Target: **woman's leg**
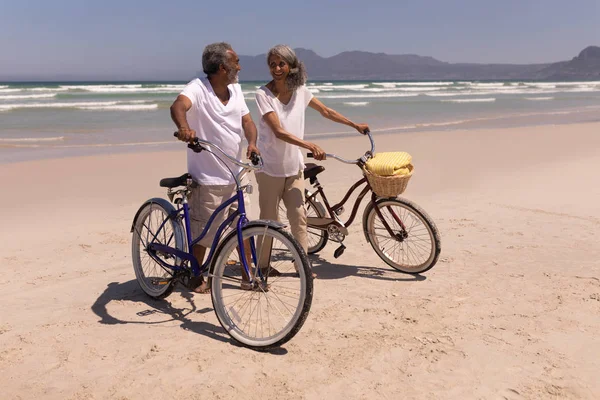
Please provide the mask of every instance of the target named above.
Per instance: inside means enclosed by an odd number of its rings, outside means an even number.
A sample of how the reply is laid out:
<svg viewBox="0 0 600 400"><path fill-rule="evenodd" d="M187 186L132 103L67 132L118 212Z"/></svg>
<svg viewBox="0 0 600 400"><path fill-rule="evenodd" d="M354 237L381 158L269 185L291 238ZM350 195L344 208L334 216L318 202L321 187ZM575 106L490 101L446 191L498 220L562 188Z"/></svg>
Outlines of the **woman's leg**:
<svg viewBox="0 0 600 400"><path fill-rule="evenodd" d="M306 253L308 248L307 221L306 210L304 206L304 195L305 185L302 171L300 171L298 175L285 178L285 186L284 186L282 199L287 211L287 216L290 223L290 227L292 234L296 239L304 250Z"/></svg>
<svg viewBox="0 0 600 400"><path fill-rule="evenodd" d="M286 178L280 177L272 177L264 173L257 173L256 176L259 192L260 219L264 219L278 221L278 209ZM271 255L271 239L264 240L266 241L259 240L257 251L259 259L259 267L262 269L268 268ZM263 273L269 273L266 269Z"/></svg>

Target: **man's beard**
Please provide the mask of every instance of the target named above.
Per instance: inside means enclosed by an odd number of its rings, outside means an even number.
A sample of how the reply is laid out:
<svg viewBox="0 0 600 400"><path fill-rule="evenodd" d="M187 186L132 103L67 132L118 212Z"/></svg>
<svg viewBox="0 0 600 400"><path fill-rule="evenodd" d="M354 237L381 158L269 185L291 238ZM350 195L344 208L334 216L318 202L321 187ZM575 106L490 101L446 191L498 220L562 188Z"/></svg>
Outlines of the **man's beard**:
<svg viewBox="0 0 600 400"><path fill-rule="evenodd" d="M239 81L238 71L232 68L227 71L227 76L229 84L231 84L238 83Z"/></svg>

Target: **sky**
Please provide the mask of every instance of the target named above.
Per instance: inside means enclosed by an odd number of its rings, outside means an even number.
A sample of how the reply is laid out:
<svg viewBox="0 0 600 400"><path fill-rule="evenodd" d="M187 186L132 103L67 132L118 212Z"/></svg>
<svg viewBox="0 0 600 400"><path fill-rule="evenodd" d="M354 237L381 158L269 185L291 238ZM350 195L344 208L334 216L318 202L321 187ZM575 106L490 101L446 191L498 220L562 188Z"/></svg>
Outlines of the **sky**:
<svg viewBox="0 0 600 400"><path fill-rule="evenodd" d="M238 0L205 1L197 0L92 1L88 0L0 0L0 80L50 78L114 78L167 79L181 75L188 76L201 68L201 51L206 44L218 41L228 41L240 55L264 54L272 45L280 43L311 49L325 57L351 50L430 56L448 62L505 63L542 63L569 60L589 45L600 45L600 0L362 0L298 0L294 1Z"/></svg>

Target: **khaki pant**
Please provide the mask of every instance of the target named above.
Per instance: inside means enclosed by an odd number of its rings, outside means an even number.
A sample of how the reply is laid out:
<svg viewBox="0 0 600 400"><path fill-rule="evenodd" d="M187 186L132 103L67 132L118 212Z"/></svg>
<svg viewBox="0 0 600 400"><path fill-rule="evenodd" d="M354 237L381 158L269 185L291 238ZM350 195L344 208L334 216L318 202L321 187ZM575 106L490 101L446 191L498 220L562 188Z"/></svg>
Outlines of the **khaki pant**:
<svg viewBox="0 0 600 400"><path fill-rule="evenodd" d="M199 185L191 190L191 193L188 199L190 210L192 240L195 240L202 232L211 216L220 205L235 195L237 187L234 183L229 185ZM199 245L209 248L211 247L218 228L238 207L237 201L219 213L212 222L209 230L206 236L198 242ZM249 214L251 205L248 194L244 191L244 202L247 216ZM246 185L249 181L246 175L242 180L242 185Z"/></svg>
<svg viewBox="0 0 600 400"><path fill-rule="evenodd" d="M260 219L265 219L277 221L278 215L279 203L282 200L286 208L292 234L306 253L308 247L307 226L307 222L306 211L304 205L304 181L303 172L299 171L297 175L286 177L273 177L263 173L256 173L256 179L258 184L259 192Z"/></svg>

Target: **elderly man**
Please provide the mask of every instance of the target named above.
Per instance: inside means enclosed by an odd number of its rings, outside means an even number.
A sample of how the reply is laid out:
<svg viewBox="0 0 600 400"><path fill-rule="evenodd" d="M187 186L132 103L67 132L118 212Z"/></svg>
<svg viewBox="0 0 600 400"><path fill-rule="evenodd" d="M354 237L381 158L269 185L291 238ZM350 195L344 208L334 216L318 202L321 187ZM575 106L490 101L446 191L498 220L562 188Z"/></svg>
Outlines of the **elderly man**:
<svg viewBox="0 0 600 400"><path fill-rule="evenodd" d="M228 43L214 43L205 47L202 57L202 66L206 77L195 79L188 83L171 106L171 116L178 129L178 139L188 142L197 137L215 144L232 157L240 160L242 155L242 134L248 142L247 157L252 152L260 153L256 147L257 131L246 104L238 80L238 73L241 69L238 56ZM234 180L226 167L208 152L195 153L188 149L187 158L188 172L199 185L193 189L189 199L191 218L192 238L198 237L216 208L234 195L236 189ZM193 252L198 262L202 263L206 250L212 243L217 228L227 215L226 209L214 220L208 233L199 243L194 246ZM209 291L207 284L201 277L193 283L197 293L205 293ZM241 168L226 161L233 172L239 172ZM245 196L245 205L249 207L249 201Z"/></svg>

